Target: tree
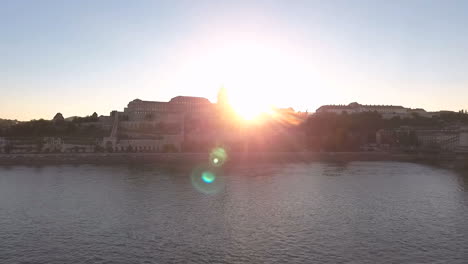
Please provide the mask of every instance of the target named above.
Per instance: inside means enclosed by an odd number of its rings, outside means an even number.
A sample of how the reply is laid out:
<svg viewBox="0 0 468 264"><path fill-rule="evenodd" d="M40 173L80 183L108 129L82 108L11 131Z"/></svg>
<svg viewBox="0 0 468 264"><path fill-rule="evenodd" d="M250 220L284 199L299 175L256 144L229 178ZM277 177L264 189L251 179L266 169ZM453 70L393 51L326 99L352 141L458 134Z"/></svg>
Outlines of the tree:
<svg viewBox="0 0 468 264"><path fill-rule="evenodd" d="M98 121L98 115L95 111L91 116L91 121L95 121L94 122Z"/></svg>
<svg viewBox="0 0 468 264"><path fill-rule="evenodd" d="M53 119L54 122L63 122L65 120L62 114L60 112L56 114Z"/></svg>

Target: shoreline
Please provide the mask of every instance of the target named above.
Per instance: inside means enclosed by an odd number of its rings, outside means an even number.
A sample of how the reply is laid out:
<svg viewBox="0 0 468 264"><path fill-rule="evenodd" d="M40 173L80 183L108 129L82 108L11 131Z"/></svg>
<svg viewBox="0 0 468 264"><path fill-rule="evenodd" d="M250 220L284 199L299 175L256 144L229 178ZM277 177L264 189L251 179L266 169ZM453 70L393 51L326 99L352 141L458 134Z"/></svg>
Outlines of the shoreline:
<svg viewBox="0 0 468 264"><path fill-rule="evenodd" d="M468 168L468 154L445 153L437 154L415 153L373 152L253 152L245 153L235 152L229 154L228 160L227 164L277 162L275 163L324 161L331 162L370 161L393 161L404 162L427 163L449 168ZM0 154L0 166L5 165L43 165L66 164L122 164L149 163L165 165L175 165L208 162L209 157L209 153L50 153L48 154Z"/></svg>

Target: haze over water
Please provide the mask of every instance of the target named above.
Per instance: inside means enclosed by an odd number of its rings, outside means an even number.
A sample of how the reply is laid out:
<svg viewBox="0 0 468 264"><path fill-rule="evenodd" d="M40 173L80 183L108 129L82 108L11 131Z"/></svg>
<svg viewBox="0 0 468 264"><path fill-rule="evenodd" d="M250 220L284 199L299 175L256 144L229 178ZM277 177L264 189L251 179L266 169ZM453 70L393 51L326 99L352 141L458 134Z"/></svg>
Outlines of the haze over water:
<svg viewBox="0 0 468 264"><path fill-rule="evenodd" d="M14 167L0 167L0 263L280 263L465 263L468 258L468 175L457 172L417 164L389 162L322 163L275 165L260 164L252 167L233 167L220 176L225 185L217 194L209 195L201 193L191 184L190 169L166 170L153 166L137 167L126 166L114 167L85 165L79 166Z"/></svg>

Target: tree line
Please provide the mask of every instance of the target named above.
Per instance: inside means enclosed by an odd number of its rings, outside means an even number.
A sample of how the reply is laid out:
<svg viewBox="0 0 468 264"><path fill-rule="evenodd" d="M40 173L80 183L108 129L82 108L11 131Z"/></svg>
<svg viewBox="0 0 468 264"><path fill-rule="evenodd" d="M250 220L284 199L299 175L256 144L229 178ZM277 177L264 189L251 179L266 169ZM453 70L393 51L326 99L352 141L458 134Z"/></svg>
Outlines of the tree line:
<svg viewBox="0 0 468 264"><path fill-rule="evenodd" d="M214 135L205 137L205 141L184 141L184 148L188 151L205 151L217 145L223 144L235 151L302 151L306 150L315 151L357 151L363 144L376 142L376 132L381 129L393 130L404 127L406 132L395 133L399 143L404 146L417 146L416 129L440 129L468 125L468 113L460 111L461 112L442 112L436 116L430 117L423 117L416 114L410 118L395 117L390 119L384 119L378 112L369 112L349 114L323 113L316 113L301 119L297 116L273 118L267 122L252 125L247 129L243 129L228 120L221 121L221 117L213 119L186 119L184 127L185 134ZM0 137L32 138L47 137L101 138L109 135L110 131L92 123L97 121L98 117L96 113L86 117L75 118L70 121L65 120L61 114L57 113L52 120L34 120L27 122L14 123L0 129ZM228 137L219 136L228 133L238 135L241 141L230 141ZM141 132L156 132L149 128ZM294 119L298 122L289 122Z"/></svg>

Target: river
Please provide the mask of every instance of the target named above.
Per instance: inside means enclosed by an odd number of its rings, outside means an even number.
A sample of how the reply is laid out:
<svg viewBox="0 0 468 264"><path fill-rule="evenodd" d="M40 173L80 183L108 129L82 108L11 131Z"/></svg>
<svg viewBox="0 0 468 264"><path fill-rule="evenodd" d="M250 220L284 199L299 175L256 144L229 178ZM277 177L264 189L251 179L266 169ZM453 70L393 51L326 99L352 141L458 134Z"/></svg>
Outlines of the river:
<svg viewBox="0 0 468 264"><path fill-rule="evenodd" d="M424 165L398 162L360 162L338 163L311 162L307 163L239 165L222 171L210 171L188 167L165 169L152 165L114 166L76 165L29 167L22 166L0 167L0 263L263 263L468 263L468 174Z"/></svg>

